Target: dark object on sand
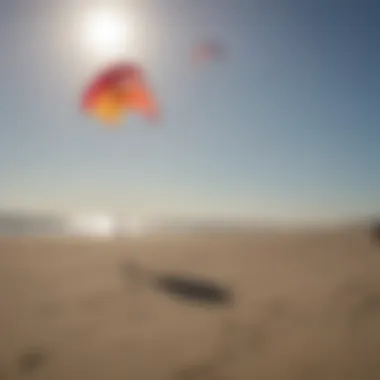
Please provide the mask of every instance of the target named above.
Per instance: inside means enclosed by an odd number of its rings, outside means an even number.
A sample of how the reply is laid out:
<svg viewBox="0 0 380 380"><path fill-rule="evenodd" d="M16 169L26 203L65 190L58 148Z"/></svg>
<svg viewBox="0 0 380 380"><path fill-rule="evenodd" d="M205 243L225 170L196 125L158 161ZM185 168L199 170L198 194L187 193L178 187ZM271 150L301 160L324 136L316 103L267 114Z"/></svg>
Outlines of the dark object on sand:
<svg viewBox="0 0 380 380"><path fill-rule="evenodd" d="M378 243L380 243L380 221L376 221L378 222L374 222L372 226L372 236L374 240Z"/></svg>
<svg viewBox="0 0 380 380"><path fill-rule="evenodd" d="M211 281L207 280L199 279L187 276L175 275L168 275L164 276L159 276L155 279L154 284L158 290L162 291L182 299L190 301L196 301L203 304L216 305L230 305L232 302L232 293L228 290Z"/></svg>
<svg viewBox="0 0 380 380"><path fill-rule="evenodd" d="M35 348L33 348L24 353L20 355L19 360L19 367L22 372L27 373L31 373L35 371L46 363L48 359L48 355L46 353L43 349Z"/></svg>

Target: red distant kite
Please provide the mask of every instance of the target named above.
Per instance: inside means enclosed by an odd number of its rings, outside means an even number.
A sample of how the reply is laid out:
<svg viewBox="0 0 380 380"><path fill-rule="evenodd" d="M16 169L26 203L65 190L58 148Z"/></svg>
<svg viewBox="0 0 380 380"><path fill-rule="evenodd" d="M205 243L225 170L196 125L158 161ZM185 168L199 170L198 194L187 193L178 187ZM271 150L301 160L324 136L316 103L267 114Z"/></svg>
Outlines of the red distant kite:
<svg viewBox="0 0 380 380"><path fill-rule="evenodd" d="M219 44L215 42L209 41L197 45L192 51L192 62L195 64L202 64L214 60L218 60L223 59L225 55L225 51L223 47Z"/></svg>

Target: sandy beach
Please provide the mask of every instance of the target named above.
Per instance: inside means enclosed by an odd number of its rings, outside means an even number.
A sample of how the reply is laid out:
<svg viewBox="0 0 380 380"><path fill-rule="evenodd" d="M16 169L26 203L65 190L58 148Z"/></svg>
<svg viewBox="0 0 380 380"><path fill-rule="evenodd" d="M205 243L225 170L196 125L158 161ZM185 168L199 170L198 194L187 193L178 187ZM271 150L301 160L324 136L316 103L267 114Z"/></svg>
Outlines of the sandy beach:
<svg viewBox="0 0 380 380"><path fill-rule="evenodd" d="M0 380L20 378L66 380L104 379L180 380L211 379L252 380L286 379L297 380L365 380L380 379L380 249L362 229L295 233L256 232L240 234L215 234L142 237L109 241L105 240L49 238L1 238L0 246ZM157 287L154 279L171 274L206 279L229 291L230 303L202 303L173 295Z"/></svg>

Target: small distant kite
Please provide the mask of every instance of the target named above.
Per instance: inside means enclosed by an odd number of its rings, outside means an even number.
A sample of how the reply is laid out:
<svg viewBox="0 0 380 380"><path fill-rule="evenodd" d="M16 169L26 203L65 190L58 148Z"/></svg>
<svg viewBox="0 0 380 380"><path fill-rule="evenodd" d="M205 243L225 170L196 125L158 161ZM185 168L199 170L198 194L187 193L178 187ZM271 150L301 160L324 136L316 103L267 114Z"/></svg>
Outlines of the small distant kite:
<svg viewBox="0 0 380 380"><path fill-rule="evenodd" d="M193 64L198 65L206 63L211 61L224 59L226 53L224 47L220 44L216 42L210 41L206 41L195 46L192 51L191 58Z"/></svg>
<svg viewBox="0 0 380 380"><path fill-rule="evenodd" d="M124 116L133 111L138 112L148 119L152 121L156 120L158 116L158 108L155 97L148 86L142 69L137 65L130 63L121 63L110 66L97 75L87 87L82 95L82 100L81 105L83 110L91 114L107 125L115 125L120 124Z"/></svg>

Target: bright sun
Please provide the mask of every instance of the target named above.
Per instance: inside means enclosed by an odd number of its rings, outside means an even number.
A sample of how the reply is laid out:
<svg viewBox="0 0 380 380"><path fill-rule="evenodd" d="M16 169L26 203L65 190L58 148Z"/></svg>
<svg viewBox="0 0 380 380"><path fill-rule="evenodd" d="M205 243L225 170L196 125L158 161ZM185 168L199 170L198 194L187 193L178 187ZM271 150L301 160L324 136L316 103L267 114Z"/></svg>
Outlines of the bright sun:
<svg viewBox="0 0 380 380"><path fill-rule="evenodd" d="M128 15L124 14L116 9L109 8L103 7L105 8L90 9L87 14L83 16L83 33L86 45L91 49L91 51L103 58L110 58L125 53L132 43L134 35L134 26Z"/></svg>

